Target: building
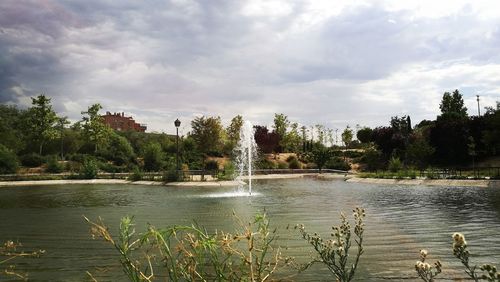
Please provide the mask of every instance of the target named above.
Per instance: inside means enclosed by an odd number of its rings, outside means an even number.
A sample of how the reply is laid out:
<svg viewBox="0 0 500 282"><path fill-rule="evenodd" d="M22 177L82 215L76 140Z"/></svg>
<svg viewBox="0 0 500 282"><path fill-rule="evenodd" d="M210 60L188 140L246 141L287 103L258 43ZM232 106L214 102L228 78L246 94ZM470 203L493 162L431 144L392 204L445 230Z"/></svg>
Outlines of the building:
<svg viewBox="0 0 500 282"><path fill-rule="evenodd" d="M132 117L125 117L124 112L120 113L114 113L106 112L106 115L103 115L104 123L111 127L113 129L119 131L130 131L145 132L147 128L148 127L144 124L140 124L136 122L135 121Z"/></svg>

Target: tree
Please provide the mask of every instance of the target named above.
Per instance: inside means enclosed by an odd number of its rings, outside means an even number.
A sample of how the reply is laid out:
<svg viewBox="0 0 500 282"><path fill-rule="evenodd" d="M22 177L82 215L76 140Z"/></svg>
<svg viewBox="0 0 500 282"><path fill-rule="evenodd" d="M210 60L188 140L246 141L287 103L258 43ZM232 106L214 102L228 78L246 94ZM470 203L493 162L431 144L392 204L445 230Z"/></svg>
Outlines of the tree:
<svg viewBox="0 0 500 282"><path fill-rule="evenodd" d="M109 160L113 161L117 165L122 165L127 164L134 160L135 154L134 156L134 151L129 141L124 137L112 132L109 136L109 142L106 147L103 151L104 156Z"/></svg>
<svg viewBox="0 0 500 282"><path fill-rule="evenodd" d="M232 151L238 143L240 139L240 132L243 125L243 117L240 115L236 115L238 116L233 117L230 124L226 129L228 142L226 151Z"/></svg>
<svg viewBox="0 0 500 282"><path fill-rule="evenodd" d="M373 131L372 129L367 127L364 127L357 131L357 139L362 143L369 143L371 140L372 142L372 135Z"/></svg>
<svg viewBox="0 0 500 282"><path fill-rule="evenodd" d="M347 149L348 147L351 142L353 138L353 132L352 130L348 125L345 130L343 132L341 136L342 137L342 141L345 145Z"/></svg>
<svg viewBox="0 0 500 282"><path fill-rule="evenodd" d="M284 143L283 141L284 149L288 152L295 152L295 153L299 151L301 146L301 137L298 130L298 124L296 123L292 123L289 131L286 133Z"/></svg>
<svg viewBox="0 0 500 282"><path fill-rule="evenodd" d="M275 114L274 119L273 131L280 136L280 148L277 150L281 152L287 145L286 135L288 128L290 125L290 121L289 121L287 116L281 113L282 114Z"/></svg>
<svg viewBox="0 0 500 282"><path fill-rule="evenodd" d="M18 166L18 162L17 157L14 152L9 149L3 145L1 143L0 146L0 174L7 174L16 173Z"/></svg>
<svg viewBox="0 0 500 282"><path fill-rule="evenodd" d="M90 143L94 143L94 152L97 152L99 147L104 144L111 132L111 129L104 122L103 117L99 115L99 111L103 108L100 104L92 104L86 112L81 112L82 115L84 115L82 119L83 125L82 124L84 138L85 137Z"/></svg>
<svg viewBox="0 0 500 282"><path fill-rule="evenodd" d="M0 105L0 144L2 144L16 153L24 149L25 145L25 141L24 139L30 131L25 128L28 123L24 121L26 117L27 112L19 109L14 106Z"/></svg>
<svg viewBox="0 0 500 282"><path fill-rule="evenodd" d="M46 142L50 140L55 139L57 135L57 131L55 125L58 119L50 104L51 99L42 94L35 98L31 98L33 106L28 110L28 126L30 130L29 132L32 140L38 144L39 148L39 154L41 155L43 151L43 147Z"/></svg>
<svg viewBox="0 0 500 282"><path fill-rule="evenodd" d="M322 171L322 169L329 160L331 159L332 155L330 151L324 146L320 144L316 146L315 147L312 152L312 157L314 162L317 166L319 170L320 174Z"/></svg>
<svg viewBox="0 0 500 282"><path fill-rule="evenodd" d="M427 141L422 135L414 135L411 142L408 146L406 150L407 161L411 164L415 165L417 168L422 169L426 168L430 161L433 154L434 154L435 150Z"/></svg>
<svg viewBox="0 0 500 282"><path fill-rule="evenodd" d="M65 115L64 117L59 117L57 121L57 126L59 130L60 146L60 152L61 160L64 160L64 138L65 126L69 124L71 124L70 123Z"/></svg>
<svg viewBox="0 0 500 282"><path fill-rule="evenodd" d="M190 136L195 140L197 147L200 152L205 154L216 153L222 152L223 140L225 133L224 129L222 125L220 117L206 117L202 116L194 119L191 123L192 130Z"/></svg>
<svg viewBox="0 0 500 282"><path fill-rule="evenodd" d="M159 171L162 167L164 163L164 158L162 150L160 144L156 143L150 143L145 146L144 153L144 169L147 171Z"/></svg>
<svg viewBox="0 0 500 282"><path fill-rule="evenodd" d="M280 141L280 135L275 132L269 132L268 128L265 126L254 126L255 130L254 136L256 144L257 144L261 152L266 153L270 153L277 152L280 146L279 147Z"/></svg>
<svg viewBox="0 0 500 282"><path fill-rule="evenodd" d="M458 90L454 90L452 94L448 92L444 92L440 105L440 109L442 113L440 117L443 118L467 118L467 109L464 105L462 94L460 94Z"/></svg>

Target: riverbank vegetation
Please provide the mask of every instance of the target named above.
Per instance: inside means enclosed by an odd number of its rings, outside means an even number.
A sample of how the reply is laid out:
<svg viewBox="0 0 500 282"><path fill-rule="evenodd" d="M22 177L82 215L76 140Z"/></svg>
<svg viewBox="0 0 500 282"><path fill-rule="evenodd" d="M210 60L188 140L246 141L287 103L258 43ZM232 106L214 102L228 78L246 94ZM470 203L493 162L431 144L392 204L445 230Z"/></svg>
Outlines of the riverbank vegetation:
<svg viewBox="0 0 500 282"><path fill-rule="evenodd" d="M363 244L365 224L365 210L361 208L353 209L354 227L351 226L347 216L341 213L339 226L331 226L329 239L325 239L319 234L328 231L307 232L303 224L296 225L295 229L299 231L299 235L312 247L313 258L308 261L300 261L286 254L287 247L282 244L277 235L276 228L271 227L270 220L265 213L258 213L248 224L235 216L237 230L231 233L219 230L212 232L196 224L189 226L176 225L161 229L150 225L144 233L137 233L131 216L122 218L117 239L113 236L101 219L95 222L85 218L90 226L92 237L104 240L116 250L123 270L130 281L158 281L167 277L173 281L293 281L294 276L309 269L313 264L320 263L330 271L332 279L343 282L353 281L365 249ZM453 243L450 250L463 265L465 274L475 281L500 281L500 274L494 265L486 264L481 266L475 265L470 261L471 255L463 234L455 232L452 236ZM424 281L429 282L436 281L436 277L447 270L439 260L432 265L428 261L429 251L421 249L415 267L416 275ZM87 272L92 279L96 281L92 273Z"/></svg>
<svg viewBox="0 0 500 282"><path fill-rule="evenodd" d="M500 147L500 103L494 108L487 108L483 116L468 116L461 94L456 90L452 93L445 92L440 104L441 114L434 120L425 120L412 127L410 116L392 117L388 126L346 128L339 133L322 125L306 126L292 121L284 114L275 114L272 129L262 125L255 125L255 139L259 152L256 169L332 169L374 172L375 177L403 177L413 178L417 172L459 168L474 173L455 176L464 178L499 177L497 169L489 170L489 174L476 172L478 166L489 160L493 160L488 166L498 166ZM50 177L71 178L96 178L101 173L134 173L136 178L148 172L163 172L169 179L181 180L176 172L176 136L164 133L149 133L130 131L115 131L105 124L100 112L102 107L96 103L82 110L81 120L70 123L66 117L58 116L52 107L52 99L44 95L32 98L32 107L25 109L0 104L0 174L17 174L64 173ZM231 162L233 151L239 140L239 133L243 123L243 116L237 115L225 127L220 117L212 116L197 117L190 121L191 130L179 139L179 169L183 171L215 171L213 175L229 179L234 175L234 166Z"/></svg>

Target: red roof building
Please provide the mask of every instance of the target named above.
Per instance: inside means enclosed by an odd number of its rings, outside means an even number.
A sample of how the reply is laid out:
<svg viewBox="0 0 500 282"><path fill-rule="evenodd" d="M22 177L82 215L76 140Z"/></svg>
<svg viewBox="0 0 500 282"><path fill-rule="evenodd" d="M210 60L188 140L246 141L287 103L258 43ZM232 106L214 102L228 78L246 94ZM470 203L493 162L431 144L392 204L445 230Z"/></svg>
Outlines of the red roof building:
<svg viewBox="0 0 500 282"><path fill-rule="evenodd" d="M132 117L125 117L124 112L120 113L114 113L106 112L106 115L103 115L104 123L111 127L113 129L119 131L130 131L145 132L147 128L148 127L144 124L140 124L136 122L135 121Z"/></svg>

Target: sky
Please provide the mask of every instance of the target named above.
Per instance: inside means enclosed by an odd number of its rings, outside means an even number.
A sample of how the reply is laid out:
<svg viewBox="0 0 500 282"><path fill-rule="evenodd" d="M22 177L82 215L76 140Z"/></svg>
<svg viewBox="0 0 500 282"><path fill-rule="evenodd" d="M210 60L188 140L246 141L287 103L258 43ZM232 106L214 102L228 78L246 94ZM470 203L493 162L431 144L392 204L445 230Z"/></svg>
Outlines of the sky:
<svg viewBox="0 0 500 282"><path fill-rule="evenodd" d="M93 103L101 103L104 111L123 112L148 126L148 132L175 132L173 121L178 117L181 121L181 135L190 131L190 121L197 116L220 116L225 124L238 113L255 124L272 125L274 113L285 113L292 122L307 126L321 124L329 128L341 130L346 127L388 125L391 116L410 115L414 123L424 119L434 119L439 113L439 103L444 92L458 89L462 93L470 115L477 115L476 95L480 95L480 107L493 106L500 98L500 1L371 0L323 0L299 1L259 0L241 1L227 0L115 1L107 0L63 1L41 0L1 0L0 5L0 103L28 107L33 96L43 93L51 97L54 109L74 121L81 119L81 112Z"/></svg>

